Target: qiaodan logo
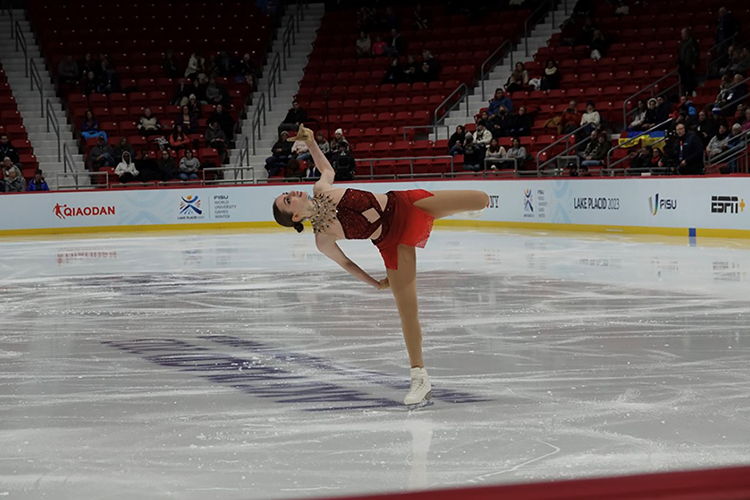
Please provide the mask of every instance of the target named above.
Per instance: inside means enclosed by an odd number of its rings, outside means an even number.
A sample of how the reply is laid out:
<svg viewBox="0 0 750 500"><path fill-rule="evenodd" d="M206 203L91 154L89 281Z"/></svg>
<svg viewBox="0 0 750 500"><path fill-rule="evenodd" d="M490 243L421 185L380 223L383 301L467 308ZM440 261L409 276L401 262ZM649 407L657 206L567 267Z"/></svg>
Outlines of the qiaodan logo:
<svg viewBox="0 0 750 500"><path fill-rule="evenodd" d="M115 215L115 206L79 206L77 207L64 204L57 203L53 208L54 215L63 220L70 217L83 217L98 216Z"/></svg>
<svg viewBox="0 0 750 500"><path fill-rule="evenodd" d="M652 197L649 197L649 209L652 215L657 215L659 210L677 210L677 199L672 199L660 198L659 192Z"/></svg>

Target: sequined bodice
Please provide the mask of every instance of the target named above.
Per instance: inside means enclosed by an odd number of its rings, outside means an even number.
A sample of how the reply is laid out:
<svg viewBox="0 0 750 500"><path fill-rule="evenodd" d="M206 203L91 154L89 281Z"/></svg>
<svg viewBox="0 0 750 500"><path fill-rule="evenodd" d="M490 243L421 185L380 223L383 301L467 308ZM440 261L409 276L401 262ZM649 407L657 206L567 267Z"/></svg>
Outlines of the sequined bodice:
<svg viewBox="0 0 750 500"><path fill-rule="evenodd" d="M374 194L370 192L355 189L347 188L344 193L337 206L337 213L338 219L342 226L346 239L368 239L382 224L382 218L383 212ZM363 215L368 209L373 209L377 211L379 218L372 223Z"/></svg>

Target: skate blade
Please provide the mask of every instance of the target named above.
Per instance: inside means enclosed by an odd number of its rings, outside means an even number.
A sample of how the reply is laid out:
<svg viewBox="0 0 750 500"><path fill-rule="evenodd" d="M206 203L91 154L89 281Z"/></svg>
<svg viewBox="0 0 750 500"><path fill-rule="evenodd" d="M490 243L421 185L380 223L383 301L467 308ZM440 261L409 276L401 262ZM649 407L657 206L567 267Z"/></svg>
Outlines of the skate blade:
<svg viewBox="0 0 750 500"><path fill-rule="evenodd" d="M429 392L421 402L414 404L410 405L406 405L408 410L412 411L427 407L433 405L434 403L431 399L431 392Z"/></svg>

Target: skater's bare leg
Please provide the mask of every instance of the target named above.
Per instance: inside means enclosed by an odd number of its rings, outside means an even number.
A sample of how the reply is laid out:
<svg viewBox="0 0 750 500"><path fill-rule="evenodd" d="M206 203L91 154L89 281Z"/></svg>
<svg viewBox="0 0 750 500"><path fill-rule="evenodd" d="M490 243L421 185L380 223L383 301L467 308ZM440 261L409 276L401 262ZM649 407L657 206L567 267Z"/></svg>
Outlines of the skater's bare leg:
<svg viewBox="0 0 750 500"><path fill-rule="evenodd" d="M412 369L416 367L423 368L424 364L422 356L422 333L418 315L418 304L416 282L416 251L414 247L399 244L398 251L398 270L387 269L387 275L393 295L396 301L401 321L402 329Z"/></svg>
<svg viewBox="0 0 750 500"><path fill-rule="evenodd" d="M435 191L431 197L424 198L414 202L414 206L418 207L437 219L450 216L462 212L475 211L485 209L489 202L489 197L484 191L468 190L450 190L446 191Z"/></svg>

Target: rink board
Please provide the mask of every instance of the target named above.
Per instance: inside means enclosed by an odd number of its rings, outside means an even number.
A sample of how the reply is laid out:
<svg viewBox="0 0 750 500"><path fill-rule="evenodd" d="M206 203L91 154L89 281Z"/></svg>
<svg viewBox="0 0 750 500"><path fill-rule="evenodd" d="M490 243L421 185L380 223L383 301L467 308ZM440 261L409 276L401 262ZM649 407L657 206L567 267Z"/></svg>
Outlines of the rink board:
<svg viewBox="0 0 750 500"><path fill-rule="evenodd" d="M746 210L745 198L750 199L750 177L697 177L691 178L587 179L565 180L530 179L496 180L464 180L412 182L368 182L341 184L377 192L418 188L429 190L476 189L485 191L491 196L488 209L479 214L464 214L439 222L450 226L501 227L549 230L612 232L717 237L750 237L750 209ZM311 184L289 184L165 189L118 190L91 192L54 192L35 195L12 195L0 197L0 209L6 216L0 224L0 236L118 231L180 230L277 227L272 218L271 204L281 192L292 190L311 190Z"/></svg>

